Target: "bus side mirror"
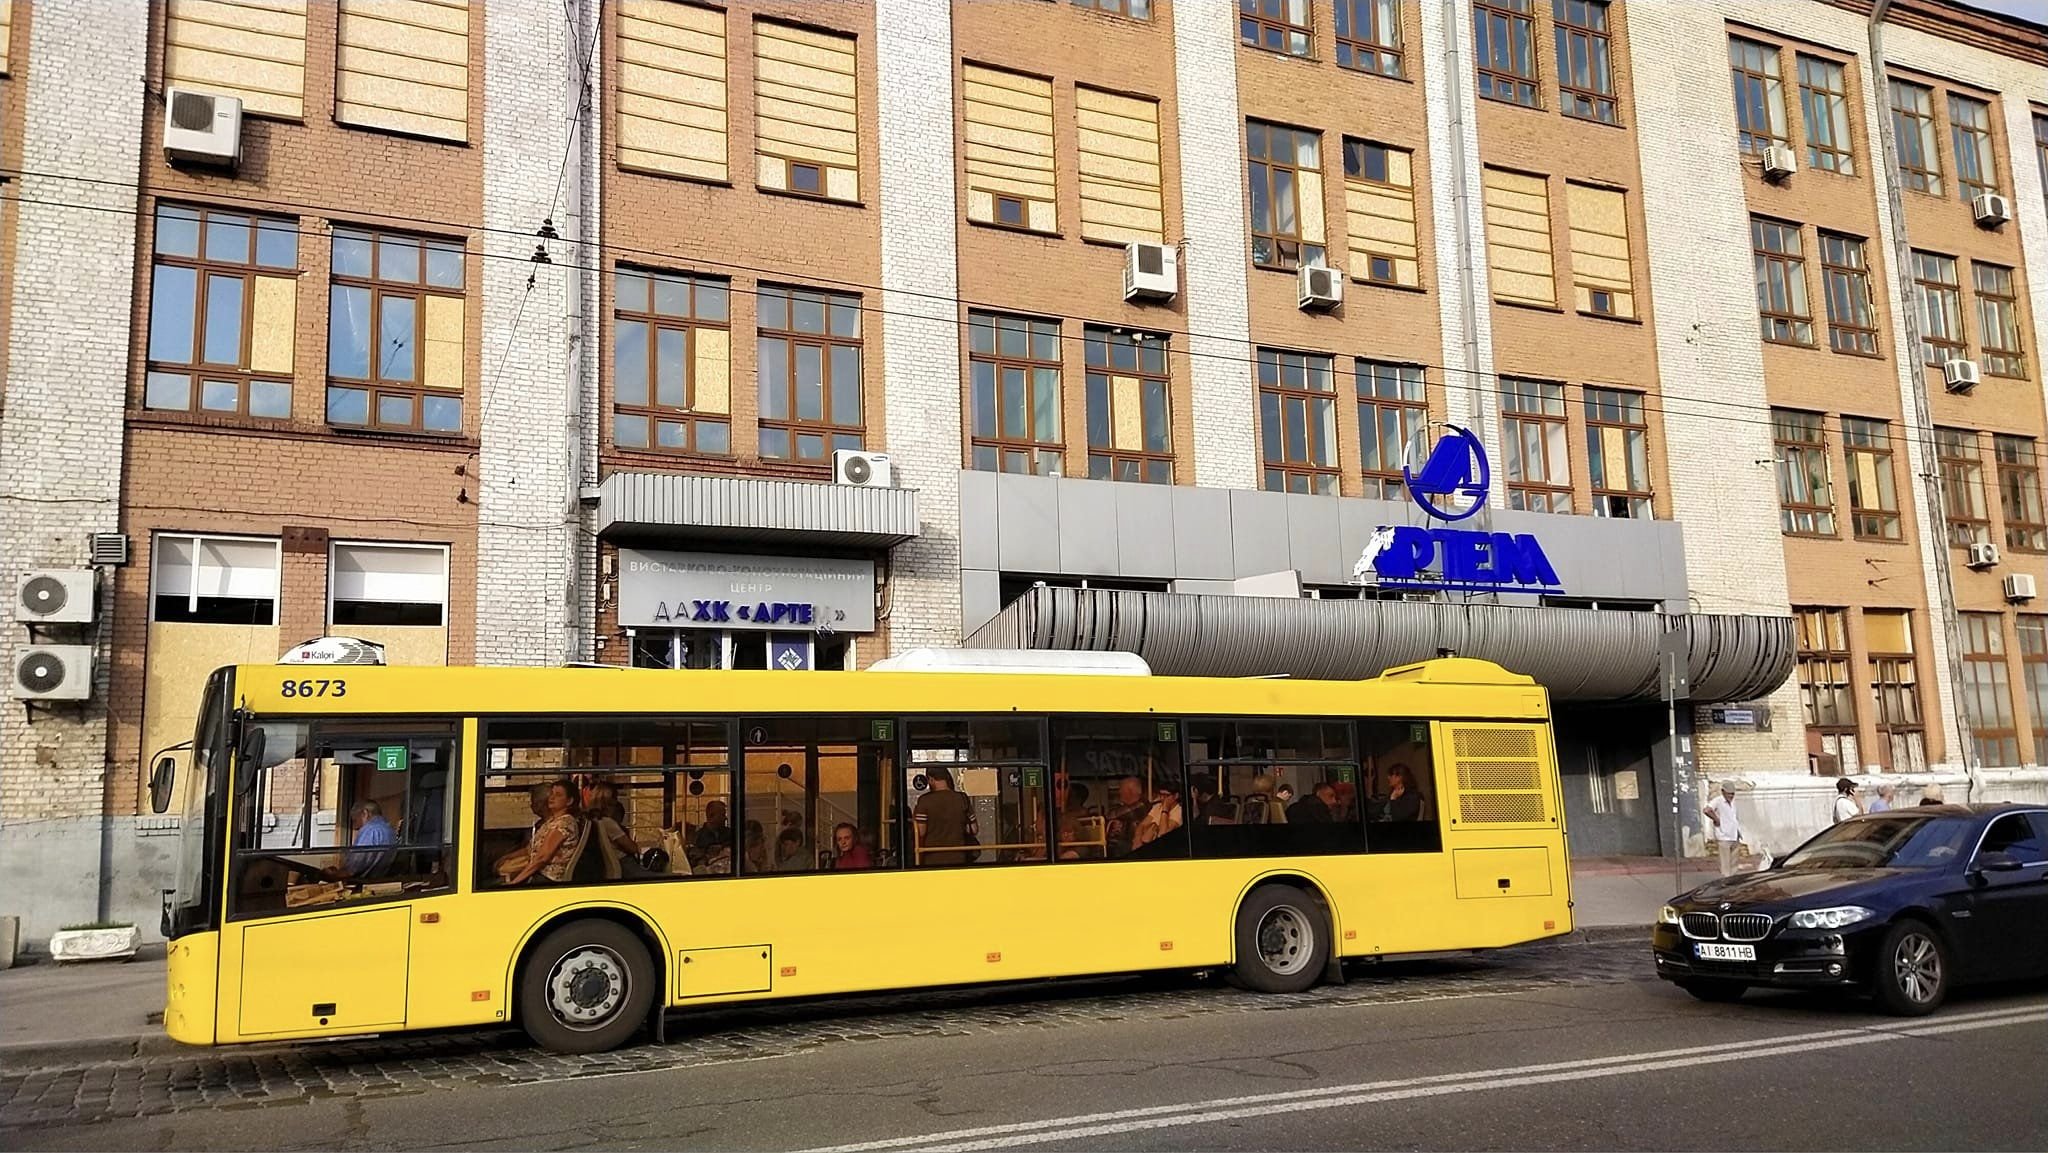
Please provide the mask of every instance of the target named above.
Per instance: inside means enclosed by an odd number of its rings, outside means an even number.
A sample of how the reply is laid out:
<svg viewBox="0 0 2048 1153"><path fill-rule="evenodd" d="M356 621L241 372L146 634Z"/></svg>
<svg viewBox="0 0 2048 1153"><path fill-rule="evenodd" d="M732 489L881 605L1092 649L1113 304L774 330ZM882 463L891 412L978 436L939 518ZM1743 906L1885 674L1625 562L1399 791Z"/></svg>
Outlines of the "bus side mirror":
<svg viewBox="0 0 2048 1153"><path fill-rule="evenodd" d="M175 777L175 760L169 756L164 756L158 760L153 768L148 784L149 799L154 813L161 814L167 811L170 803Z"/></svg>
<svg viewBox="0 0 2048 1153"><path fill-rule="evenodd" d="M266 731L259 725L250 724L245 727L240 746L239 759L242 767L253 769L261 767L266 747Z"/></svg>

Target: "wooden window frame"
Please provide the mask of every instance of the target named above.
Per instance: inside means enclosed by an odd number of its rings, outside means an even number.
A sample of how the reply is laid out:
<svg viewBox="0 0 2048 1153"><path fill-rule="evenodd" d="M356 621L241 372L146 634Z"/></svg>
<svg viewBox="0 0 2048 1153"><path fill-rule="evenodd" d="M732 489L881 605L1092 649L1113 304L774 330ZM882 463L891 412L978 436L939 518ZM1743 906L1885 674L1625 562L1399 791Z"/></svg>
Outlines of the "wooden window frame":
<svg viewBox="0 0 2048 1153"><path fill-rule="evenodd" d="M2044 201L2048 201L2048 114L2035 112L2031 115L2037 163L2044 192ZM2048 756L2048 749L2044 749L2036 756Z"/></svg>
<svg viewBox="0 0 2048 1153"><path fill-rule="evenodd" d="M295 219L186 203L159 202L152 213L151 291L150 312L142 339L146 355L141 406L147 410L230 414L254 420L275 421L291 419L294 373L257 372L249 367L253 352L256 279L267 274L292 279L296 307L300 230ZM193 272L191 362L181 363L148 359L156 307L155 270L159 267L186 268ZM242 299L237 364L225 367L205 361L208 284L215 278L240 280ZM241 262L207 257L207 223L218 217L244 220L248 235L248 259ZM161 251L162 223L167 213L189 213L194 227L195 255L189 256ZM149 404L149 378L161 374L187 378L186 404L179 406ZM288 232L293 240L293 257L290 266L259 263L260 235L268 225L271 232ZM253 383L280 384L286 389L287 411L275 417L249 412ZM204 403L205 385L209 380L233 383L237 391L235 408L209 408Z"/></svg>
<svg viewBox="0 0 2048 1153"><path fill-rule="evenodd" d="M1539 51L1535 34L1535 10L1533 0L1473 0L1472 8L1477 92L1483 98L1533 108L1541 108ZM1527 72L1515 71L1517 33L1526 50ZM1492 40L1496 30L1507 39L1505 56L1496 51ZM1505 68L1489 66L1495 57L1504 61Z"/></svg>
<svg viewBox="0 0 2048 1153"><path fill-rule="evenodd" d="M1975 431L1937 425L1935 432L1935 457L1942 479L1942 489L1951 545L1960 548L1989 541L1991 537L1990 515L1983 482L1983 458L1980 435Z"/></svg>
<svg viewBox="0 0 2048 1153"><path fill-rule="evenodd" d="M1646 415L1646 395L1640 391L1588 385L1581 390L1585 420L1589 484L1596 516L1619 519L1652 520L1654 497L1649 470L1649 431ZM1614 485L1616 471L1606 459L1601 429L1621 429L1626 459L1621 464L1622 481L1627 482L1636 450L1640 445L1644 470L1640 487ZM1599 483L1603 476L1609 483Z"/></svg>
<svg viewBox="0 0 2048 1153"><path fill-rule="evenodd" d="M1915 249L1911 252L1915 282L1920 299L1922 348L1920 354L1924 364L1939 368L1946 360L1967 358L1967 327L1963 309L1958 259L1948 255ZM1940 336L1934 335L1937 303L1944 331Z"/></svg>
<svg viewBox="0 0 2048 1153"><path fill-rule="evenodd" d="M1961 642L1962 682L1958 687L1979 763L2000 766L2018 764L2018 734L2001 612L1959 612L1958 630ZM2003 717L1998 716L1999 700L1993 694L2002 695Z"/></svg>
<svg viewBox="0 0 2048 1153"><path fill-rule="evenodd" d="M1847 176L1857 175L1850 115L1846 66L1830 58L1797 52L1795 62L1805 128L1808 167ZM1827 142L1817 138L1815 123L1826 124ZM1812 81L1832 81L1840 87L1824 87ZM1817 76L1809 76L1809 65L1821 71ZM1832 68L1832 77L1825 73Z"/></svg>
<svg viewBox="0 0 2048 1153"><path fill-rule="evenodd" d="M1875 303L1871 287L1866 241L1860 237L1822 230L1817 235L1831 351L1847 355L1881 357ZM1838 308L1837 288L1848 296L1847 304L1851 312L1845 317Z"/></svg>
<svg viewBox="0 0 2048 1153"><path fill-rule="evenodd" d="M861 451L865 444L865 370L862 328L865 316L860 295L792 286L759 285L756 292L757 346L776 341L785 345L786 378L783 383L786 418L769 418L765 395L770 386L764 377L759 380L760 402L756 419L760 432L780 431L787 439L789 452L778 455L767 450L765 435L756 443L759 459L802 464L829 465L835 450ZM821 418L814 420L798 416L797 350L800 346L819 348L821 379ZM800 298L817 298L823 311L823 332L799 331L795 315ZM835 392L842 386L855 390L854 410L862 419L854 425L832 421ZM853 349L856 360L856 379L849 385L835 380L834 349ZM767 322L767 304L772 294L779 294L785 310L785 327L773 328ZM854 312L854 332L850 336L832 331L835 311L849 306ZM819 436L822 450L816 457L801 453L801 437ZM756 357L757 378L766 358Z"/></svg>
<svg viewBox="0 0 2048 1153"><path fill-rule="evenodd" d="M1761 338L1767 343L1801 347L1814 347L1813 320L1803 247L1803 227L1794 223L1753 215L1750 219ZM1775 272L1785 289L1784 308L1775 307L1770 276ZM1779 246L1771 246L1775 236ZM1784 245L1789 236L1790 248Z"/></svg>
<svg viewBox="0 0 2048 1153"><path fill-rule="evenodd" d="M1063 476L1065 445L1062 435L1062 398L1061 321L1019 314L969 311L970 405L970 467L980 471L1022 472L1027 475ZM1025 397L1025 417L1030 437L1006 436L1002 428L1002 382L1006 371L1021 371ZM975 365L988 364L991 388L989 417L993 433L975 432L980 424L980 398L971 383ZM1050 410L1055 427L1048 438L1037 425L1039 377L1043 370L1051 370L1054 393ZM1003 322L1024 325L1025 351L1021 354L999 352L1002 332L1013 330ZM1004 468L1013 453L1027 454L1028 470ZM1045 358L1032 344L1050 336L1053 356ZM989 466L983 465L983 453L991 453Z"/></svg>
<svg viewBox="0 0 2048 1153"><path fill-rule="evenodd" d="M1261 485L1264 490L1334 495L1340 487L1334 358L1331 354L1261 347L1256 352L1259 405ZM1298 459L1289 452L1286 433L1287 413L1296 403L1301 407L1303 427L1303 455ZM1299 368L1303 382L1298 386L1286 383L1290 369ZM1303 487L1294 487L1296 477L1303 478ZM1326 387L1316 387L1319 377Z"/></svg>
<svg viewBox="0 0 2048 1153"><path fill-rule="evenodd" d="M1552 9L1557 72L1560 95L1560 111L1568 117L1617 126L1619 121L1611 37L1609 0L1553 0ZM1585 43L1588 85L1569 82L1576 69L1570 65L1572 47L1579 42ZM1607 86L1604 90L1596 85L1603 67L1595 67L1596 49L1598 60L1603 61ZM1585 21L1573 19L1571 10L1576 5L1587 14Z"/></svg>
<svg viewBox="0 0 2048 1153"><path fill-rule="evenodd" d="M1245 120L1247 181L1264 183L1269 229L1262 232L1255 197L1248 201L1252 263L1256 267L1294 272L1304 265L1323 263L1327 258L1326 238L1312 242L1301 234L1302 208L1300 173L1307 170L1321 176L1322 141L1318 132L1254 118ZM1292 174L1287 193L1293 204L1294 230L1288 234L1278 231L1279 212L1275 190L1280 172ZM1273 136L1277 133L1286 134L1291 160L1274 160ZM1315 149L1315 165L1304 167L1300 162L1304 136ZM1253 153L1254 125L1259 129L1258 137L1266 141L1259 153ZM1261 240L1268 244L1268 256L1262 260L1259 256ZM1290 244L1295 252L1291 258L1285 251Z"/></svg>
<svg viewBox="0 0 2048 1153"><path fill-rule="evenodd" d="M1573 513L1572 477L1569 447L1569 419L1563 383L1525 378L1504 377L1499 380L1503 445L1502 462L1507 508L1557 514ZM1541 452L1542 477L1532 479L1523 451L1524 434L1528 428L1535 428ZM1553 439L1563 460L1552 460ZM1516 480L1514 470L1519 461L1523 475Z"/></svg>
<svg viewBox="0 0 2048 1153"><path fill-rule="evenodd" d="M1092 11L1096 11L1132 20L1148 22L1153 19L1152 0L1071 0L1073 6Z"/></svg>
<svg viewBox="0 0 2048 1153"><path fill-rule="evenodd" d="M1895 542L1903 539L1892 443L1892 424L1888 421L1844 415L1841 419L1852 533L1856 539ZM1861 493L1859 461L1863 456L1871 458L1873 475L1883 480L1890 478L1889 504L1884 503L1884 494ZM1876 502L1866 499L1876 494Z"/></svg>
<svg viewBox="0 0 2048 1153"><path fill-rule="evenodd" d="M1943 195L1943 180L1934 115L1933 90L1928 86L1896 78L1889 78L1888 109L1893 118L1897 168L1901 186L1910 190L1937 196ZM1924 98L1924 110L1915 102L1902 107L1900 99L1915 93ZM1913 158L1909 158L1906 142L1911 139Z"/></svg>
<svg viewBox="0 0 2048 1153"><path fill-rule="evenodd" d="M2040 451L2034 438L2000 434L1993 436L1995 470L2004 525L2005 546L2010 551L2035 554L2048 553L2048 514L2044 514ZM2036 751L2048 756L2048 747Z"/></svg>
<svg viewBox="0 0 2048 1153"><path fill-rule="evenodd" d="M2026 362L2014 268L1972 259L1972 284L1976 300L1983 369L1984 374L2012 379L2027 379ZM1987 275L1994 282L1987 286Z"/></svg>
<svg viewBox="0 0 2048 1153"><path fill-rule="evenodd" d="M1858 740L1858 730L1852 656L1848 643L1847 608L1837 606L1797 606L1793 609L1797 638L1796 682L1800 692L1809 755L1830 755L1824 745L1832 737L1839 751L1841 739ZM1847 716L1838 714L1822 721L1822 690L1841 702ZM1860 765L1840 765L1844 772L1860 769ZM1817 627L1821 636L1813 636ZM1830 701L1829 713L1835 712Z"/></svg>
<svg viewBox="0 0 2048 1153"><path fill-rule="evenodd" d="M1296 0L1239 0L1238 11L1240 43L1253 48L1301 58L1311 58L1314 48L1313 21L1313 3L1309 0L1299 0L1303 23L1294 23L1285 10ZM1274 36L1281 42L1277 45L1265 43ZM1279 11L1275 13L1266 10L1277 6Z"/></svg>
<svg viewBox="0 0 2048 1153"><path fill-rule="evenodd" d="M1831 465L1828 459L1824 421L1820 413L1774 407L1771 412L1781 511L1781 530L1785 535L1836 539L1839 535L1833 504ZM1823 489L1813 491L1807 482L1809 498L1818 495L1821 499L1799 499L1795 477L1810 482L1816 462Z"/></svg>
<svg viewBox="0 0 2048 1153"><path fill-rule="evenodd" d="M1168 364L1169 342L1164 334L1134 332L1091 325L1084 327L1084 379L1089 417L1087 423L1088 476L1092 479L1161 484L1173 484L1172 395ZM1166 431L1165 450L1117 448L1113 443L1116 414L1113 376L1129 376L1139 380L1141 440L1146 423L1144 411L1148 394L1156 392L1165 410L1161 415ZM1098 391L1109 423L1107 439L1098 440L1095 416ZM1133 350L1127 364L1118 364L1120 350ZM1127 469L1135 470L1135 475L1118 475ZM1105 471L1096 473L1099 462Z"/></svg>
<svg viewBox="0 0 2048 1153"><path fill-rule="evenodd" d="M1917 674L1917 657L1911 653L1883 653L1872 651L1867 656L1871 671L1871 685L1875 707L1874 730L1885 758L1884 764L1896 771L1911 771L1912 767L1901 769L1898 764L1897 744L1901 739L1919 743L1922 765L1925 759L1925 713L1919 693L1920 685ZM1900 706L1910 707L1910 716L1895 715L1893 700ZM1906 628L1911 629L1912 623L1908 613Z"/></svg>
<svg viewBox="0 0 2048 1153"><path fill-rule="evenodd" d="M1993 120L1992 106L1989 101L1962 93L1947 92L1947 101L1958 188L1962 200L1969 203L1976 195L1995 194L2000 191L1995 144L1991 127ZM1972 104L1982 111L1982 124L1968 123L1957 115L1959 109ZM1965 165L1966 155L1974 162L1970 168Z"/></svg>
<svg viewBox="0 0 2048 1153"><path fill-rule="evenodd" d="M1365 497L1386 500L1402 500L1405 483L1402 471L1404 452L1412 437L1426 432L1429 421L1426 371L1423 366L1357 358L1354 364L1361 451L1361 472ZM1398 444L1389 446L1383 433L1388 419L1402 432ZM1376 468L1368 458L1368 453L1379 461ZM1393 459L1388 459L1389 448L1393 448Z"/></svg>
<svg viewBox="0 0 2048 1153"><path fill-rule="evenodd" d="M2048 753L2048 615L2020 613L2015 619L2022 684L2027 705L2034 750L2034 759L2038 760Z"/></svg>
<svg viewBox="0 0 2048 1153"><path fill-rule="evenodd" d="M616 451L719 458L731 458L731 413L699 413L696 409L697 393L696 352L700 330L730 331L730 283L720 279L639 266L616 266L614 285L618 276L637 276L645 279L649 307L644 311L625 308L613 287L612 332L614 356L610 370L611 422L606 431ZM617 330L620 323L640 323L646 325L647 403L621 404L616 371ZM677 406L659 404L659 334L663 331L683 332L684 404ZM684 316L654 311L655 284L663 277L685 283L690 314ZM700 319L697 298L701 285L724 289L727 301L724 320ZM621 444L615 436L619 417L645 419L648 434L644 445ZM716 426L725 428L725 450L700 448L701 426ZM682 446L663 446L659 430L662 424L680 425L684 433ZM730 397L730 338L728 334L728 393Z"/></svg>
<svg viewBox="0 0 2048 1153"><path fill-rule="evenodd" d="M332 231L334 241L346 235L367 240L373 257L370 277L339 274L330 265L329 286L367 289L371 295L368 317L368 377L361 379L334 376L330 362L324 369L328 402L322 409L325 422L336 428L407 432L430 436L459 436L468 390L432 388L425 385L426 301L435 296L464 300L464 329L469 324L467 243L451 238L379 228L337 225ZM412 299L414 306L414 381L384 381L379 370L384 300L391 298ZM381 272L386 237L413 244L419 255L418 277L413 282L386 281ZM451 247L461 258L464 287L430 285L427 280L427 254L431 248L447 252ZM360 389L368 393L367 420L360 424L336 423L331 417L332 396L335 390ZM453 398L459 407L455 429L427 429L424 424L425 401L429 398ZM385 397L402 395L411 398L412 421L405 424L382 421L379 410Z"/></svg>
<svg viewBox="0 0 2048 1153"><path fill-rule="evenodd" d="M1760 155L1771 146L1790 146L1790 136L1784 99L1783 52L1779 46L1742 36L1729 36L1729 63L1732 83L1740 90L1735 99L1738 125L1738 146L1741 154ZM1751 48L1768 53L1771 71L1766 72L1737 59L1738 53ZM1751 103L1751 83L1762 100L1765 123L1761 127L1744 123Z"/></svg>
<svg viewBox="0 0 2048 1153"><path fill-rule="evenodd" d="M1345 181L1370 187L1388 189L1407 198L1413 207L1415 195L1412 185L1413 161L1412 151L1357 138L1345 137L1341 139ZM1353 251L1366 255L1365 269L1352 268L1349 273L1354 278L1369 283L1399 287L1410 287L1399 280L1399 261L1413 259L1419 262L1420 230L1417 226L1418 252L1415 258L1373 250L1371 238L1358 238L1362 246ZM1377 180L1365 174L1362 167L1356 175L1352 170L1353 145L1366 152L1377 150L1384 156L1399 153L1408 157L1412 183L1405 187L1388 180ZM1385 276L1379 275L1382 261L1385 265ZM1385 166L1391 171L1390 159Z"/></svg>
<svg viewBox="0 0 2048 1153"><path fill-rule="evenodd" d="M1382 28L1379 16L1378 0L1334 0L1334 25L1335 54L1339 66L1355 71L1405 80L1405 64L1401 24L1401 6L1404 0L1393 0L1394 18L1391 30Z"/></svg>

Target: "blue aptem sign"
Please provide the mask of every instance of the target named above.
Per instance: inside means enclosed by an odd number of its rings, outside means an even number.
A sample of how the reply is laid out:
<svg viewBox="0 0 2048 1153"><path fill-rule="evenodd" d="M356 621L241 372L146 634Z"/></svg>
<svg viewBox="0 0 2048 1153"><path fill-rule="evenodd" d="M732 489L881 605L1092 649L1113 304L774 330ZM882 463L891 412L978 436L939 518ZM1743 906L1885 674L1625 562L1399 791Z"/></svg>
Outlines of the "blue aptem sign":
<svg viewBox="0 0 2048 1153"><path fill-rule="evenodd" d="M1369 566L1380 587L1438 591L1557 593L1563 589L1544 550L1533 535L1442 527L1382 526L1375 534L1359 566L1362 573ZM1404 487L1416 504L1433 518L1449 523L1465 520L1483 508L1492 477L1482 442L1468 429L1450 424L1419 472L1403 467Z"/></svg>

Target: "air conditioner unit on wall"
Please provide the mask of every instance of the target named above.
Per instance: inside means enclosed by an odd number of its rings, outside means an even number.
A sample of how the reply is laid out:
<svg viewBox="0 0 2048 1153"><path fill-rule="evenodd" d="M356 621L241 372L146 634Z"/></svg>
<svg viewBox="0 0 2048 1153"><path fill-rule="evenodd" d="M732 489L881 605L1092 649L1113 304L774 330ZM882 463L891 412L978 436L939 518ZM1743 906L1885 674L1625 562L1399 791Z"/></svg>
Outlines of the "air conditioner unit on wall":
<svg viewBox="0 0 2048 1153"><path fill-rule="evenodd" d="M2005 576L2003 583L2003 591L2006 601L2015 603L2029 601L2037 597L2037 583L2034 574L2016 573Z"/></svg>
<svg viewBox="0 0 2048 1153"><path fill-rule="evenodd" d="M833 455L833 483L861 487L894 488L894 476L891 458L886 454L837 449Z"/></svg>
<svg viewBox="0 0 2048 1153"><path fill-rule="evenodd" d="M91 695L93 675L92 647L88 645L32 645L16 651L10 695L20 700L69 701L87 700Z"/></svg>
<svg viewBox="0 0 2048 1153"><path fill-rule="evenodd" d="M90 568L30 571L20 581L17 588L17 611L22 622L28 624L88 624L95 619L95 573Z"/></svg>
<svg viewBox="0 0 2048 1153"><path fill-rule="evenodd" d="M1765 148L1761 158L1762 171L1767 180L1780 181L1792 175L1796 170L1797 165L1796 154L1790 147L1775 145Z"/></svg>
<svg viewBox="0 0 2048 1153"><path fill-rule="evenodd" d="M1315 309L1328 310L1342 303L1343 279L1341 271L1319 264L1303 265L1298 271L1299 307L1305 310Z"/></svg>
<svg viewBox="0 0 2048 1153"><path fill-rule="evenodd" d="M1979 570L1990 568L2000 564L2001 556L1997 545L1985 541L1968 545L1967 566Z"/></svg>
<svg viewBox="0 0 2048 1153"><path fill-rule="evenodd" d="M1128 301L1141 299L1169 300L1178 294L1179 288L1177 249L1171 245L1140 242L1127 244L1124 271L1124 299Z"/></svg>
<svg viewBox="0 0 2048 1153"><path fill-rule="evenodd" d="M1975 361L1964 359L1951 359L1945 361L1943 365L1944 383L1949 392L1962 394L1970 393L1981 381L1981 370Z"/></svg>
<svg viewBox="0 0 2048 1153"><path fill-rule="evenodd" d="M171 160L233 167L239 164L241 156L242 105L238 98L171 87L165 90L164 151Z"/></svg>
<svg viewBox="0 0 2048 1153"><path fill-rule="evenodd" d="M2008 222L2012 216L2010 201L2005 196L1995 193L1984 193L1976 196L1971 201L1973 214L1977 224L1989 228L1996 228Z"/></svg>

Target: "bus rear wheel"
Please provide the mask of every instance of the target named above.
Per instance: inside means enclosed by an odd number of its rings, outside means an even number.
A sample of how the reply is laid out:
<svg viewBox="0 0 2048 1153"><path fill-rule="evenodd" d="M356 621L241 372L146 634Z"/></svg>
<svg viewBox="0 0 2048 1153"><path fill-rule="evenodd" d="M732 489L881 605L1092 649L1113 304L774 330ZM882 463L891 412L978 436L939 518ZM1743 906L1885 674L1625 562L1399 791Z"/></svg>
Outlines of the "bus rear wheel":
<svg viewBox="0 0 2048 1153"><path fill-rule="evenodd" d="M522 1027L537 1045L555 1052L577 1054L607 1051L625 1042L646 1019L657 991L652 963L641 940L626 927L604 920L581 920L557 928L547 933L528 955L520 973L518 1005Z"/></svg>
<svg viewBox="0 0 2048 1153"><path fill-rule="evenodd" d="M1234 975L1241 984L1259 992L1292 993L1310 989L1324 973L1331 945L1326 920L1315 898L1295 887L1275 883L1253 891L1240 906L1236 922Z"/></svg>

